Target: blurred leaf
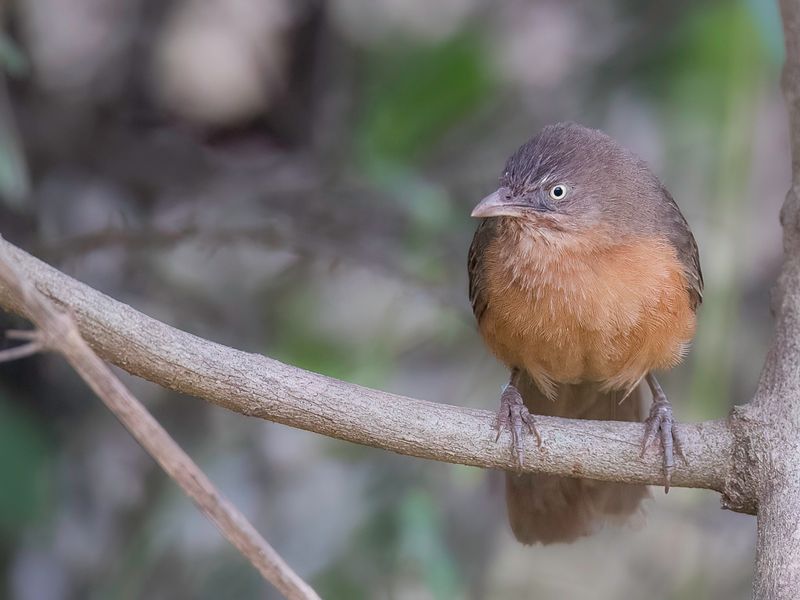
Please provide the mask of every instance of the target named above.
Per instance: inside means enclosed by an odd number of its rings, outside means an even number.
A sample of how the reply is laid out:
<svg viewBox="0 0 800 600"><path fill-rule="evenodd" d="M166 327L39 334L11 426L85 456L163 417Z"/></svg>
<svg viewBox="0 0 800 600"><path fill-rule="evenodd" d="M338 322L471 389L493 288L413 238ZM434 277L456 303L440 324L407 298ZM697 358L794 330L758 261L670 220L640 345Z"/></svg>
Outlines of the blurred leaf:
<svg viewBox="0 0 800 600"><path fill-rule="evenodd" d="M41 427L29 416L9 401L4 395L0 394L0 491L0 533L12 535L29 524L41 518L46 511L50 502L51 460L51 452Z"/></svg>
<svg viewBox="0 0 800 600"><path fill-rule="evenodd" d="M761 32L760 38L769 52L773 62L777 65L782 65L784 58L785 50L783 42L783 31L778 2L766 2L763 0L746 0L747 7L754 17L755 24Z"/></svg>
<svg viewBox="0 0 800 600"><path fill-rule="evenodd" d="M381 183L395 196L397 204L404 204L410 222L410 226L403 252L397 259L408 272L421 279L433 282L441 281L445 273L446 266L442 256L442 234L448 232L452 227L454 218L453 209L454 205L442 188L420 177L413 169L397 168L390 177L384 177Z"/></svg>
<svg viewBox="0 0 800 600"><path fill-rule="evenodd" d="M377 590L385 591L390 587L396 571L396 553L398 537L400 533L396 503L391 503L387 506L380 506L380 501L372 505L372 511L359 529L352 536L347 552L339 554L326 570L315 577L313 584L322 597L331 600L359 600L386 595L376 593Z"/></svg>
<svg viewBox="0 0 800 600"><path fill-rule="evenodd" d="M405 560L412 563L416 570L421 571L424 580L436 599L448 600L462 595L459 583L460 579L456 566L449 553L442 538L443 527L430 493L418 489L409 493L404 500L401 510L401 554Z"/></svg>
<svg viewBox="0 0 800 600"><path fill-rule="evenodd" d="M25 162L18 148L16 135L8 130L0 115L0 199L7 205L13 208L21 208L25 204L24 200L29 192L29 183L28 174Z"/></svg>
<svg viewBox="0 0 800 600"><path fill-rule="evenodd" d="M15 125L3 79L0 76L0 199L13 208L21 208L30 190L30 183L28 170Z"/></svg>
<svg viewBox="0 0 800 600"><path fill-rule="evenodd" d="M754 71L763 69L767 52L765 40L745 2L714 3L688 12L685 20L668 39L666 44L639 64L640 82L665 105L686 116L694 113L704 119L710 118L725 119L719 108L731 94L730 86L739 84L752 86Z"/></svg>
<svg viewBox="0 0 800 600"><path fill-rule="evenodd" d="M312 585L322 598L333 600L367 600L369 597L362 582L357 581L355 577L344 569L338 568L332 568L327 570L321 575L315 578Z"/></svg>
<svg viewBox="0 0 800 600"><path fill-rule="evenodd" d="M30 67L28 60L22 51L8 35L0 30L0 68L10 75L15 76L23 76L28 74Z"/></svg>
<svg viewBox="0 0 800 600"><path fill-rule="evenodd" d="M372 344L349 344L348 340L326 335L319 331L312 316L316 314L320 307L318 298L306 290L292 292L280 302L279 311L281 317L276 323L276 329L271 336L273 341L268 354L281 361L304 369L368 386L381 386L390 367L390 353L381 345L382 341L378 336Z"/></svg>
<svg viewBox="0 0 800 600"><path fill-rule="evenodd" d="M490 91L490 71L484 60L485 52L476 35L461 35L439 45L378 53L376 58L368 65L366 103L363 119L358 127L360 158L367 166L379 171L383 162L408 162L415 158L436 141L438 137L487 98Z"/></svg>
<svg viewBox="0 0 800 600"><path fill-rule="evenodd" d="M191 595L198 600L214 600L222 598L257 598L264 588L264 583L256 570L238 554L232 551L226 551L208 562L208 568L204 569L200 581L195 585L200 589Z"/></svg>
<svg viewBox="0 0 800 600"><path fill-rule="evenodd" d="M396 191L403 194L413 226L423 233L430 234L437 234L447 230L452 227L453 217L453 206L444 190L440 187L419 178L404 178L402 188Z"/></svg>

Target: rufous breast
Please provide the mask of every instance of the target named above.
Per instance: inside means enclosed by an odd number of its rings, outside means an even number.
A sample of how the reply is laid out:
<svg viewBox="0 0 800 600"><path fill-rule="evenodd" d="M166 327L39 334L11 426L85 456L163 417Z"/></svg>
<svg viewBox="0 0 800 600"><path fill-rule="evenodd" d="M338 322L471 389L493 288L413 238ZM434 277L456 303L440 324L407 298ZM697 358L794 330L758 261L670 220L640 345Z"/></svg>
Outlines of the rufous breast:
<svg viewBox="0 0 800 600"><path fill-rule="evenodd" d="M672 245L664 238L630 236L620 239L600 230L592 232L551 231L521 226L505 229L487 245L483 261L487 299L487 306L479 324L480 332L493 352L507 365L527 370L545 394L554 395L556 383L600 382L607 389L631 390L649 371L671 367L680 362L694 334L695 320L683 268Z"/></svg>

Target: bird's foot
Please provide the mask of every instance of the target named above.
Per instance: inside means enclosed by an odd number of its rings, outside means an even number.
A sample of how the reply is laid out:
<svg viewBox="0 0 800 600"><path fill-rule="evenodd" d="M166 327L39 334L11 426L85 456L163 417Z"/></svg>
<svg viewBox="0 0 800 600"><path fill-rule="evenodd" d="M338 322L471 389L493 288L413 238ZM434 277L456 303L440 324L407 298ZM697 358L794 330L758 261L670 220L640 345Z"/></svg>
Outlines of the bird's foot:
<svg viewBox="0 0 800 600"><path fill-rule="evenodd" d="M640 456L644 457L647 450L658 436L660 439L662 451L665 493L669 491L672 472L675 468L675 453L686 463L687 463L682 447L681 439L677 430L671 405L663 391L657 383L652 384L654 396L649 415L645 422L645 431L642 443Z"/></svg>
<svg viewBox="0 0 800 600"><path fill-rule="evenodd" d="M509 429L512 437L512 454L516 461L519 468L523 468L524 460L524 438L526 434L525 430L536 436L538 446L541 447L542 443L541 437L535 424L535 420L526 407L520 393L515 386L509 383L504 390L501 396L495 424L496 436L495 441L498 441L503 429Z"/></svg>

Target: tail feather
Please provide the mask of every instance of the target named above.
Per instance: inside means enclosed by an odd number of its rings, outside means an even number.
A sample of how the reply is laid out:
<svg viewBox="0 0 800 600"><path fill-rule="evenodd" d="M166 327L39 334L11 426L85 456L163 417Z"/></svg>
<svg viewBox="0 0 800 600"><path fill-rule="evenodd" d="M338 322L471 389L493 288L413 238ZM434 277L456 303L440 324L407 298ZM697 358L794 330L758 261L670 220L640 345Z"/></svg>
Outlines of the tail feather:
<svg viewBox="0 0 800 600"><path fill-rule="evenodd" d="M509 473L506 477L506 497L509 522L516 538L524 544L566 542L589 535L609 520L622 521L637 512L641 501L648 494L646 486L633 485L557 476L534 474L517 475ZM620 404L625 392L601 391L599 384L589 383L559 386L556 401L548 400L527 375L522 373L513 381L530 411L535 414L574 418L641 421L641 398L638 387Z"/></svg>

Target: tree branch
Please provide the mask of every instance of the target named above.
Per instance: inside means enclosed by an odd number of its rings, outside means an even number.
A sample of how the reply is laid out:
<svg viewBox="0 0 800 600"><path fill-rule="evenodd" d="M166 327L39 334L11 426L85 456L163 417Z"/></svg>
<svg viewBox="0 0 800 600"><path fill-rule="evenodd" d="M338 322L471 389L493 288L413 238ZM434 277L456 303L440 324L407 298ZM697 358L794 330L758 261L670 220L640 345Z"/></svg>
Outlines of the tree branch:
<svg viewBox="0 0 800 600"><path fill-rule="evenodd" d="M754 400L745 410L750 419L762 426L753 428L753 434L741 451L749 455L749 467L757 484L758 506L758 537L753 596L758 600L794 600L800 597L800 475L800 355L800 233L800 0L781 0L780 5L784 29L786 57L782 78L782 87L789 114L793 180L781 212L784 247L784 260L779 280L773 292L773 309L776 319L776 333L765 363Z"/></svg>
<svg viewBox="0 0 800 600"><path fill-rule="evenodd" d="M0 246L0 281L5 293L25 309L26 316L39 327L37 332L11 332L11 337L31 340L26 345L0 352L0 362L32 354L32 348L59 351L142 446L180 486L199 508L243 555L258 569L260 573L288 598L302 600L319 600L317 594L292 570L237 509L220 494L201 470L83 340L74 321L68 312L60 311L18 273L5 251L5 246Z"/></svg>
<svg viewBox="0 0 800 600"><path fill-rule="evenodd" d="M5 241L0 241L2 248L36 287L55 301L70 308L84 338L101 357L130 372L178 392L199 397L244 415L255 416L336 438L418 457L482 467L515 469L507 433L495 444L492 428L494 416L491 412L428 402L365 388L289 366L261 355L243 352L196 337L146 316L65 275ZM639 459L642 424L536 417L545 445L540 451L532 439L527 439L525 471L625 482L661 485L663 478L658 450ZM671 479L674 486L709 488L725 493L737 484L731 477L733 437L725 420L680 426L689 465L679 464ZM29 312L6 288L0 285L0 306L27 317Z"/></svg>

